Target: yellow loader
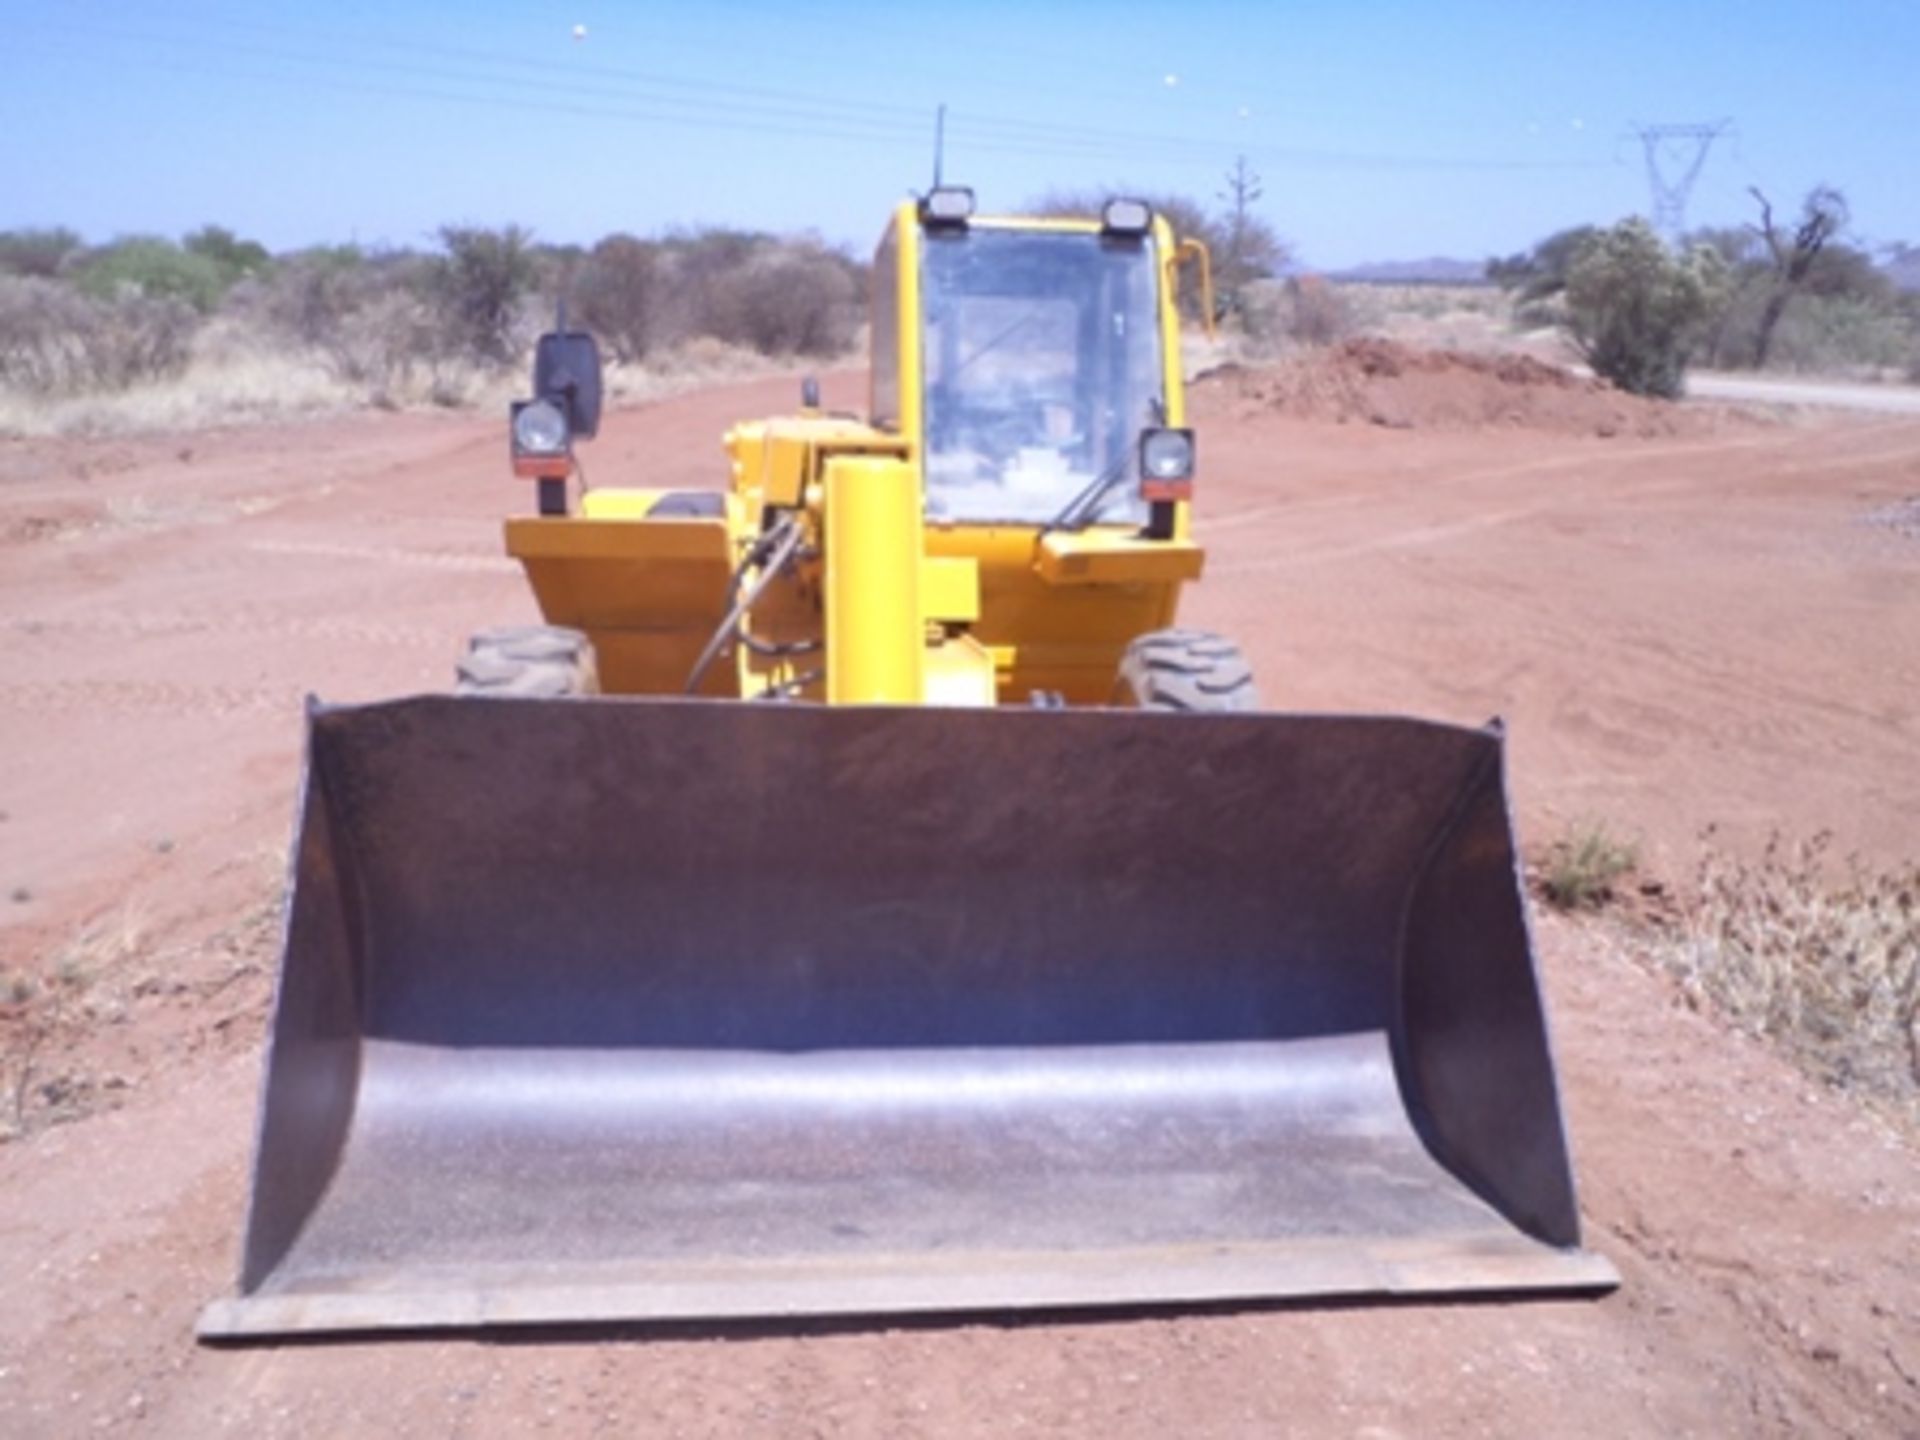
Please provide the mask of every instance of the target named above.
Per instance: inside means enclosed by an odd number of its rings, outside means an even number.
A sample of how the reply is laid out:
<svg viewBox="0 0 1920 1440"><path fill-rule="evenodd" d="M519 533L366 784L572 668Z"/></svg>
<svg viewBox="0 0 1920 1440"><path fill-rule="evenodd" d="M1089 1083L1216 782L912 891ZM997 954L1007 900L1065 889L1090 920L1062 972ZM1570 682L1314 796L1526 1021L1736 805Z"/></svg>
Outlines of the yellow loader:
<svg viewBox="0 0 1920 1440"><path fill-rule="evenodd" d="M548 626L482 633L463 659L457 694L346 708L314 706L238 1293L203 1313L204 1338L367 1330L1607 1288L1614 1272L1581 1246L1577 1205L1505 796L1501 732L1392 717L1264 713L1233 644L1175 624L1178 593L1203 567L1190 527L1196 439L1184 424L1176 284L1199 253L1141 203L1116 199L1094 220L977 217L966 190L938 189L894 214L874 263L870 415L797 414L733 428L727 488L688 494L582 481L573 450L598 427L600 368L591 338L562 326L539 342L534 395L511 414L513 466L537 483L538 512L505 525Z"/></svg>

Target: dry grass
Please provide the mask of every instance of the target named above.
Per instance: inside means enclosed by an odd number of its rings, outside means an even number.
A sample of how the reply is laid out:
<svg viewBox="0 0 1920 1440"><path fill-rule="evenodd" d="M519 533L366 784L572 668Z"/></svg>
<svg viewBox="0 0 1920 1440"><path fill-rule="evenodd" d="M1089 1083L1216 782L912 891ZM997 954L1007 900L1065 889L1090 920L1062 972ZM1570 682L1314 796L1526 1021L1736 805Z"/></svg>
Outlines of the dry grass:
<svg viewBox="0 0 1920 1440"><path fill-rule="evenodd" d="M33 970L0 976L0 1144L113 1107L153 1079L152 1066L168 1054L168 1044L149 1023L156 1008L172 1006L186 1046L198 1045L201 1036L234 1031L250 1042L264 1012L281 907L277 854L270 867L263 865L258 898L223 928L191 940L166 942L141 903L132 900L86 926ZM117 1029L141 1021L139 1044Z"/></svg>
<svg viewBox="0 0 1920 1440"><path fill-rule="evenodd" d="M1189 374L1223 363L1256 364L1289 356L1315 345L1351 336L1386 338L1417 348L1483 354L1525 353L1553 363L1568 363L1574 358L1554 330L1528 331L1517 322L1511 295L1497 287L1438 284L1375 284L1325 281L1313 276L1289 281L1261 281L1248 288L1245 319L1225 326L1214 342L1191 332L1183 339Z"/></svg>
<svg viewBox="0 0 1920 1440"><path fill-rule="evenodd" d="M450 360L396 369L376 383L344 379L338 365L320 351L279 342L242 323L217 319L196 336L191 363L182 375L113 391L46 397L0 388L0 436L89 436L184 431L296 419L368 409L466 408L494 402L503 407L514 389L514 376Z"/></svg>
<svg viewBox="0 0 1920 1440"><path fill-rule="evenodd" d="M1826 1082L1893 1105L1920 1121L1920 864L1878 871L1851 857L1841 864L1831 854L1831 838L1823 834L1792 847L1775 835L1757 863L1738 860L1710 847L1700 873L1697 898L1685 928L1661 949L1664 961L1692 1003L1717 1009L1741 1029L1779 1044L1806 1070Z"/></svg>
<svg viewBox="0 0 1920 1440"><path fill-rule="evenodd" d="M344 380L324 355L260 339L241 328L216 321L197 339L192 366L180 376L119 391L49 398L0 387L0 437L97 436L184 431L348 413L373 408L400 410L498 408L525 390L527 380L519 369L503 372L452 362L414 367L376 388ZM647 401L721 380L784 371L802 363L699 337L637 365L609 365L606 380L610 403ZM846 360L810 361L826 369Z"/></svg>
<svg viewBox="0 0 1920 1440"><path fill-rule="evenodd" d="M1920 496L1913 496L1875 509L1864 517L1866 522L1907 538L1920 539Z"/></svg>
<svg viewBox="0 0 1920 1440"><path fill-rule="evenodd" d="M1183 372L1188 380L1221 366L1229 364L1243 364L1262 357L1255 354L1256 348L1238 331L1221 331L1210 337L1204 331L1189 328L1181 332L1181 352Z"/></svg>
<svg viewBox="0 0 1920 1440"><path fill-rule="evenodd" d="M41 1125L78 1118L95 1108L104 1089L119 1088L70 1066L67 1052L74 1035L126 1019L131 998L125 979L130 962L141 953L149 932L144 912L137 904L129 904L86 927L58 951L40 974L9 974L0 984L0 1084L6 1107L0 1115L0 1139L11 1139Z"/></svg>
<svg viewBox="0 0 1920 1440"><path fill-rule="evenodd" d="M340 388L320 371L289 364L231 370L197 365L185 375L162 383L110 394L39 398L0 389L0 437L18 438L103 436L143 432L196 430L251 420L289 418L350 408L348 400L338 393Z"/></svg>
<svg viewBox="0 0 1920 1440"><path fill-rule="evenodd" d="M1434 284L1414 285L1345 284L1334 287L1348 306L1355 332L1380 336L1423 348L1458 350L1479 353L1527 348L1516 328L1511 296L1496 287Z"/></svg>
<svg viewBox="0 0 1920 1440"><path fill-rule="evenodd" d="M840 357L805 359L789 356L765 356L756 351L708 337L695 337L669 351L653 354L643 364L610 365L605 376L609 403L643 403L714 383L797 370L816 371L864 363L865 339L863 332L856 349Z"/></svg>
<svg viewBox="0 0 1920 1440"><path fill-rule="evenodd" d="M305 355L280 347L248 342L215 324L197 340L189 369L179 376L117 391L49 397L0 388L0 435L28 437L109 435L140 432L183 431L344 411L365 404L365 391L335 378L319 355Z"/></svg>

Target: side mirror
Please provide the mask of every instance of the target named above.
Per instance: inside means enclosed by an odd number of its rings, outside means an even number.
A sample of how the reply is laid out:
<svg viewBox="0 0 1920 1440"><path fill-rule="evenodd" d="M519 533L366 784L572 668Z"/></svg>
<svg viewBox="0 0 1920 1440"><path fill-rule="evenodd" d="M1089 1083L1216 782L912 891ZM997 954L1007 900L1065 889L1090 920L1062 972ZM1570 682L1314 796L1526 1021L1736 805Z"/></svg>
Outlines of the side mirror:
<svg viewBox="0 0 1920 1440"><path fill-rule="evenodd" d="M594 336L584 331L555 331L541 335L537 343L533 374L533 394L538 398L556 400L565 405L572 437L589 440L596 435L602 407L602 362Z"/></svg>

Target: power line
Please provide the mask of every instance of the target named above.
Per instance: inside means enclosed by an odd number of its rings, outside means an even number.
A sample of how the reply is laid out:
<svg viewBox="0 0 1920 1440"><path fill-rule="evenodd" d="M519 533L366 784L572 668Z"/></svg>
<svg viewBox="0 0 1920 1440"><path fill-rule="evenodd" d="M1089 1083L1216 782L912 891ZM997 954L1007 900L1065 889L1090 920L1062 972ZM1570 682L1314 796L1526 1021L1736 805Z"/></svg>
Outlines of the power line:
<svg viewBox="0 0 1920 1440"><path fill-rule="evenodd" d="M363 83L307 73L264 70L245 71L207 61L143 61L143 68L156 73L215 77L277 85L292 83L345 94L418 100L473 106L495 111L507 110L595 119L734 130L873 143L896 139L922 149L925 137L898 132L845 128L823 125L801 125L770 118L686 114L666 110L574 104L520 93L482 94L409 85Z"/></svg>
<svg viewBox="0 0 1920 1440"><path fill-rule="evenodd" d="M804 96L799 92L643 71L573 58L567 61L547 60L523 54L510 55L436 43L363 29L344 30L334 26L317 27L296 21L288 26L283 16L277 24L230 16L221 19L218 31L247 30L273 37L335 41L359 47L372 46L447 57L481 60L572 75L587 73L707 94L720 93L794 99L803 98L843 109L900 113L905 107L880 102ZM1138 103L1138 94L1055 86L1052 93L1131 104ZM804 52L827 57L845 67L846 49L837 39L830 49L816 47ZM977 78L968 82L976 88L1027 91L1027 87ZM185 16L148 14L141 20L180 24ZM719 52L729 66L738 63L740 51L729 45ZM894 33L907 45L918 43L918 37L896 29ZM875 34L874 20L862 19L861 35ZM1054 56L1066 64L1084 60L1085 56ZM1024 45L1019 48L1023 57L1033 58L1040 53ZM917 105L912 112L919 115L925 108Z"/></svg>
<svg viewBox="0 0 1920 1440"><path fill-rule="evenodd" d="M511 104L523 93L541 97L557 94L566 101L597 97L694 109L703 116L713 111L681 96L648 94L644 86L611 87L573 81L563 86L547 81L529 81L512 73L513 61L490 62L477 73L471 65L464 69L310 50L297 50L220 37L104 29L56 22L44 28L80 39L106 38L189 49L198 54L212 51L299 67L328 67L468 85L514 87L471 97ZM886 118L839 112L858 108L794 97L798 104L774 104L747 98L729 103L724 113L882 128L904 124L909 117L924 128L922 110L888 106ZM141 59L146 68L179 70L180 64ZM602 113L593 106L574 106L575 112L585 115ZM663 118L666 112L635 112L635 118ZM740 95L780 95L737 87ZM231 67L221 67L214 73L235 74ZM363 87L360 93L379 93L377 88Z"/></svg>
<svg viewBox="0 0 1920 1440"><path fill-rule="evenodd" d="M925 108L843 100L795 92L667 77L603 66L577 66L443 46L406 47L449 57L461 68L281 47L214 35L133 31L54 22L45 28L83 36L215 51L299 67L348 69L471 87L493 87L478 95L301 74L274 76L332 89L613 119L892 143L925 143ZM1125 159L1160 158L1212 162L1228 151L1244 152L1271 164L1346 169L1506 170L1584 168L1597 162L1526 161L1340 151L1256 144L1241 139L1121 132L953 110L950 116L956 139L969 148L994 153ZM564 73L567 83L527 80L526 69ZM203 67L142 60L149 69L192 71ZM619 87L581 81L580 73L625 80ZM582 98L620 101L619 108L580 103ZM739 97L716 106L714 95ZM216 73L233 77L232 67L220 67ZM406 43L381 41L386 49Z"/></svg>

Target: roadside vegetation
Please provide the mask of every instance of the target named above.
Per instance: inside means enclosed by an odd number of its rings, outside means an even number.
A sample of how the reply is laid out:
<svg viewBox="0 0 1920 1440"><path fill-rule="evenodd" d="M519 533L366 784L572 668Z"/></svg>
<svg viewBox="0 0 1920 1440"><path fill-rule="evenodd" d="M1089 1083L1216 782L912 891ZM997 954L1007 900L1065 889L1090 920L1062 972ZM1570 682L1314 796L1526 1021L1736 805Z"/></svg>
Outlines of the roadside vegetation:
<svg viewBox="0 0 1920 1440"><path fill-rule="evenodd" d="M1852 218L1844 195L1832 186L1815 186L1792 216L1780 216L1764 191L1753 189L1754 220L1744 225L1698 230L1677 247L1666 246L1642 221L1629 220L1610 228L1579 226L1555 233L1526 252L1489 261L1486 274L1510 296L1517 326L1565 333L1598 374L1635 393L1666 396L1680 393L1688 365L1920 382L1920 252L1896 243L1877 254L1848 240Z"/></svg>
<svg viewBox="0 0 1920 1440"><path fill-rule="evenodd" d="M1880 868L1836 854L1825 832L1794 843L1774 833L1756 858L1730 851L1710 830L1702 840L1702 858L1690 887L1680 894L1641 875L1638 849L1596 821L1573 825L1529 865L1530 886L1539 899L1558 911L1625 925L1634 935L1632 950L1677 984L1685 1002L1779 1048L1810 1077L1920 1127L1920 863Z"/></svg>
<svg viewBox="0 0 1920 1440"><path fill-rule="evenodd" d="M570 322L594 331L611 363L607 384L615 399L657 394L683 384L766 367L852 356L864 330L867 265L817 238L717 229L610 235L589 246L546 245L522 227L443 226L429 246L399 251L328 245L278 255L215 225L180 238L130 236L92 247L69 229L0 232L0 434L70 434L176 428L358 408L455 407L504 399L517 384L534 338L566 300ZM1261 341L1329 343L1353 332L1347 301L1323 280L1278 278L1289 262L1286 244L1257 212L1262 182L1241 160L1225 177L1213 204L1174 193L1149 197L1181 234L1203 238L1214 257L1216 322ZM1119 188L1046 195L1031 208L1092 215ZM1183 299L1192 319L1202 319L1197 275L1188 268Z"/></svg>
<svg viewBox="0 0 1920 1440"><path fill-rule="evenodd" d="M1884 869L1833 856L1830 837L1823 834L1793 845L1774 835L1758 860L1746 861L1711 847L1702 864L1687 924L1662 947L1663 961L1692 1003L1714 1009L1743 1030L1776 1043L1816 1079L1901 1111L1910 1122L1920 1123L1920 864Z"/></svg>
<svg viewBox="0 0 1920 1440"><path fill-rule="evenodd" d="M320 246L281 254L214 224L180 237L131 235L93 246L62 227L0 231L0 435L159 430L367 407L463 406L503 400L515 387L534 338L566 300L571 321L595 332L612 363L608 388L619 400L772 366L853 356L865 322L866 263L816 238L710 228L607 236L590 246L544 244L525 228L448 225L419 249ZM1484 285L1346 282L1298 271L1287 243L1262 214L1263 182L1241 158L1207 200L1180 193L1144 194L1181 236L1201 239L1213 257L1214 313L1205 315L1196 266L1181 269L1191 368L1274 359L1373 335L1427 348L1528 351L1552 359L1571 350L1624 391L1675 397L1691 364L1920 381L1920 249L1894 244L1874 253L1850 240L1852 218L1841 192L1821 185L1786 215L1757 189L1750 224L1697 232L1676 250L1639 221L1564 229L1520 253L1488 262ZM1039 195L1026 210L1093 215L1110 195L1139 193L1122 184Z"/></svg>
<svg viewBox="0 0 1920 1440"><path fill-rule="evenodd" d="M250 1048L262 1032L281 914L279 853L272 850L258 853L259 893L231 922L212 934L186 942L166 934L142 904L131 900L94 918L53 948L43 968L0 973L0 1145L122 1104L149 1081L155 1053L126 1039L135 1022L180 1026L191 1049L216 1040Z"/></svg>
<svg viewBox="0 0 1920 1440"><path fill-rule="evenodd" d="M614 394L651 393L680 376L705 376L849 353L864 321L865 266L815 238L717 230L610 236L591 247L546 245L524 229L448 226L419 251L321 247L278 255L215 225L182 237L133 236L90 247L70 230L0 232L0 433L35 434L182 427L364 406L462 405L501 397L516 383L534 338L567 299L572 320L598 332L614 364Z"/></svg>
<svg viewBox="0 0 1920 1440"><path fill-rule="evenodd" d="M1595 374L1631 394L1674 400L1684 394L1685 372L1698 347L1703 328L1724 304L1728 286L1724 267L1715 252L1700 247L1685 255L1670 255L1647 223L1634 217L1594 236L1572 257L1565 280L1566 335Z"/></svg>
<svg viewBox="0 0 1920 1440"><path fill-rule="evenodd" d="M1614 834L1604 823L1588 820L1573 826L1549 848L1535 878L1541 896L1556 908L1567 911L1601 910L1615 899L1619 885L1639 867L1639 846Z"/></svg>

